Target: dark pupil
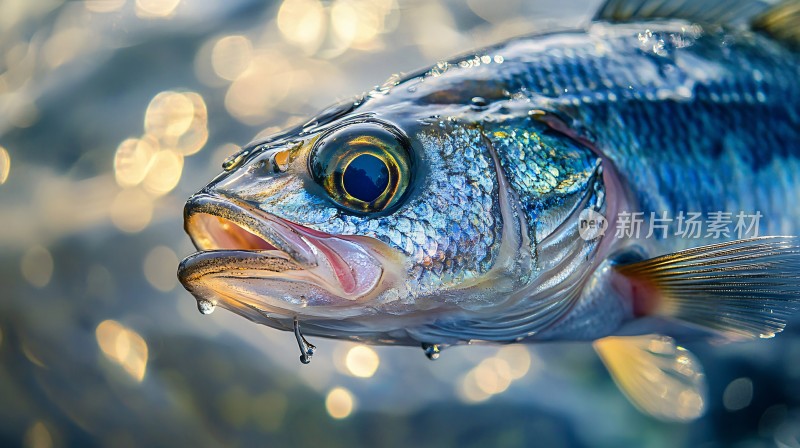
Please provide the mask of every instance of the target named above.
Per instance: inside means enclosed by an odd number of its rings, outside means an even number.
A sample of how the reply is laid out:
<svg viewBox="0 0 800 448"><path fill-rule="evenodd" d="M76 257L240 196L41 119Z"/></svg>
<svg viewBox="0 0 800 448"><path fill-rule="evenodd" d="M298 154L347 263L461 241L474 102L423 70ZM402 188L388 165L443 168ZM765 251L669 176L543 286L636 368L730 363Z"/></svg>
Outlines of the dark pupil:
<svg viewBox="0 0 800 448"><path fill-rule="evenodd" d="M384 162L374 156L366 154L362 154L353 159L343 174L343 184L346 191L355 198L365 202L371 202L378 198L384 191L388 185L389 181L389 177L388 170Z"/></svg>

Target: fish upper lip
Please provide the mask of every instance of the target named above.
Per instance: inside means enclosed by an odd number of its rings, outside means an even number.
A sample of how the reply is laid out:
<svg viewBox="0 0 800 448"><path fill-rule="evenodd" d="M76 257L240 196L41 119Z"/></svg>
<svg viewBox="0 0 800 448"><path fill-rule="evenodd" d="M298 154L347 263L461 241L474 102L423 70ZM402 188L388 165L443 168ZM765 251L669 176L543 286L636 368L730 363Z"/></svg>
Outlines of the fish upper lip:
<svg viewBox="0 0 800 448"><path fill-rule="evenodd" d="M195 245L200 251L217 250L247 250L272 249L282 252L300 267L309 268L317 265L316 257L312 248L303 240L302 236L292 229L284 220L260 211L247 204L205 193L200 193L191 197L184 209L184 227ZM213 231L198 221L206 217L211 217L227 221L239 227L242 232L247 232L272 247L258 248L232 247L228 248L221 247L218 241L212 235Z"/></svg>
<svg viewBox="0 0 800 448"><path fill-rule="evenodd" d="M275 267L279 265L281 271L305 272L308 278L315 278L331 287L331 292L347 300L354 300L372 291L382 277L383 267L373 251L349 237L329 234L308 228L260 210L253 206L232 198L201 192L191 197L184 208L184 228L200 252L185 258L179 269L179 277L185 286L199 277L202 272L222 271L226 269L226 260L240 264L247 264L250 269L275 271ZM216 257L220 263L210 268L208 261ZM225 227L232 223L236 228ZM258 260L262 261L264 266L259 266Z"/></svg>

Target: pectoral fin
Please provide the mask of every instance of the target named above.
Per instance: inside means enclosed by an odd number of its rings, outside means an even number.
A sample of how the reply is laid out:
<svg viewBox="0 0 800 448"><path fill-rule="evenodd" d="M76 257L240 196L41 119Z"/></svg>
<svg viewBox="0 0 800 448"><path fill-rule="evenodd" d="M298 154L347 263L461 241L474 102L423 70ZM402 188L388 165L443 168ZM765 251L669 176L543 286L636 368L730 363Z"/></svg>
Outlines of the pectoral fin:
<svg viewBox="0 0 800 448"><path fill-rule="evenodd" d="M621 276L615 283L620 292L631 297L635 314L640 315L658 315L678 319L735 338L771 337L783 330L788 316L798 309L800 298L800 248L797 237L760 237L698 247L651 259L614 267Z"/></svg>
<svg viewBox="0 0 800 448"><path fill-rule="evenodd" d="M706 385L702 367L692 353L681 347L676 346L672 338L658 335L646 335L627 337L607 337L595 341L593 345L615 382L631 402L640 410L658 419L669 421L689 421L700 417L704 412L706 400Z"/></svg>

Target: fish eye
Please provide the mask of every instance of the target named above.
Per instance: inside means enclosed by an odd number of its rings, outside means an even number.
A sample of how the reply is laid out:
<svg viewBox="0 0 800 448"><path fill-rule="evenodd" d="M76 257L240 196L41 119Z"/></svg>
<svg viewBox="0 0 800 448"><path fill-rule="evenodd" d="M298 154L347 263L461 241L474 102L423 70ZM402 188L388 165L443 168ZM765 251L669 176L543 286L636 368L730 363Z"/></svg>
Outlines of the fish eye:
<svg viewBox="0 0 800 448"><path fill-rule="evenodd" d="M398 203L408 187L411 175L411 162L410 149L406 138L397 131L379 123L358 123L339 128L324 136L316 143L309 160L310 172L315 181L322 186L334 201L347 210L363 213L379 212L390 208Z"/></svg>

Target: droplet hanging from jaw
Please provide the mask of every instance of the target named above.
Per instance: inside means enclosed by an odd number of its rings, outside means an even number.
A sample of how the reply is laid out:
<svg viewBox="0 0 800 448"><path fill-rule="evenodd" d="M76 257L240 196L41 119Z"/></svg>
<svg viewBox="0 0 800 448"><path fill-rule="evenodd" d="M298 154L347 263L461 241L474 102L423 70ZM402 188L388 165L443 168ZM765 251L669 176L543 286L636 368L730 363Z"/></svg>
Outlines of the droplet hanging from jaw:
<svg viewBox="0 0 800 448"><path fill-rule="evenodd" d="M205 299L197 300L197 305L198 309L201 314L206 315L211 314L215 310L216 306L213 302Z"/></svg>
<svg viewBox="0 0 800 448"><path fill-rule="evenodd" d="M301 352L300 361L304 364L310 363L316 348L313 344L309 343L302 334L299 327L299 322L296 316L293 323L295 337Z"/></svg>
<svg viewBox="0 0 800 448"><path fill-rule="evenodd" d="M439 344L422 343L421 345L424 352L426 356L429 360L437 360L439 357L441 352L441 348Z"/></svg>

